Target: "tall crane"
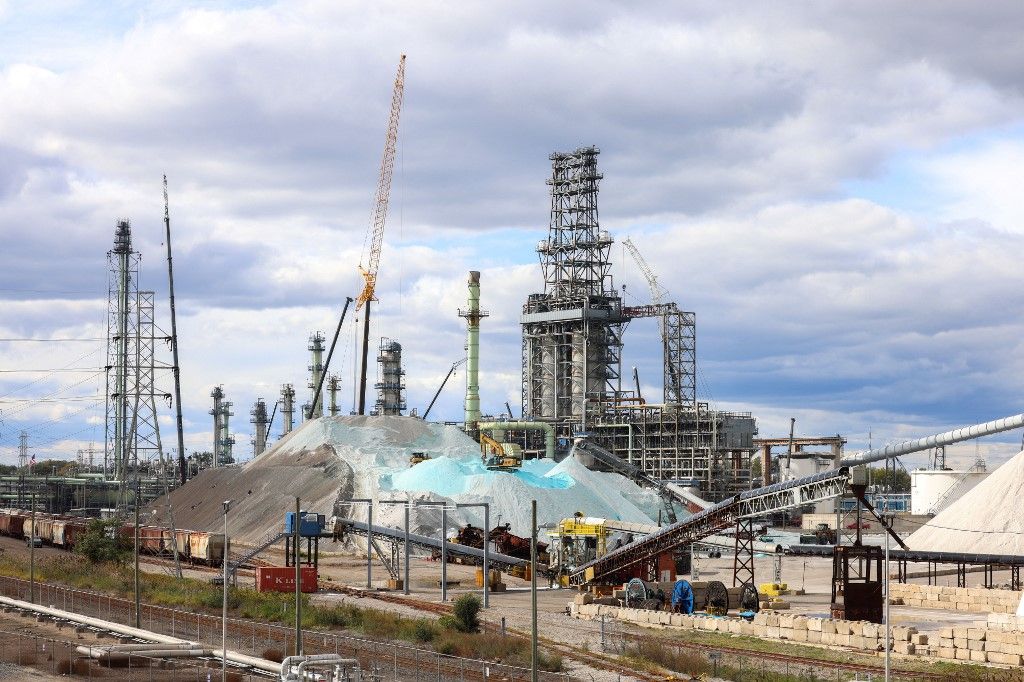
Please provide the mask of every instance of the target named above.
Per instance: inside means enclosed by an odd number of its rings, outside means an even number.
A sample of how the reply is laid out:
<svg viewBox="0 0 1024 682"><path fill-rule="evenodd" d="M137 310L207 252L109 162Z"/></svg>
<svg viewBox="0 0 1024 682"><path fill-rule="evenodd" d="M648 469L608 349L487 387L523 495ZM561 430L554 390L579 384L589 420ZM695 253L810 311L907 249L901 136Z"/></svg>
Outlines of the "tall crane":
<svg viewBox="0 0 1024 682"><path fill-rule="evenodd" d="M404 93L404 76L406 55L401 55L395 80L390 114L378 183L375 196L373 221L369 228L370 232L370 245L366 267L360 262L359 269L364 281L364 288L356 300L356 313L365 305L362 343L361 367L358 396L358 414L365 415L365 394L366 388L371 302L375 300L375 289L386 220L396 147L400 112Z"/></svg>
<svg viewBox="0 0 1024 682"><path fill-rule="evenodd" d="M633 242L628 237L623 240L623 244L627 249L647 281L651 292L652 302L655 306L661 306L668 293L659 283L656 275L647 263ZM665 318L662 314L658 319L660 333L668 370L667 375L672 383L672 387L678 395L679 385L679 378L668 360L669 342ZM639 384L637 388L639 396Z"/></svg>

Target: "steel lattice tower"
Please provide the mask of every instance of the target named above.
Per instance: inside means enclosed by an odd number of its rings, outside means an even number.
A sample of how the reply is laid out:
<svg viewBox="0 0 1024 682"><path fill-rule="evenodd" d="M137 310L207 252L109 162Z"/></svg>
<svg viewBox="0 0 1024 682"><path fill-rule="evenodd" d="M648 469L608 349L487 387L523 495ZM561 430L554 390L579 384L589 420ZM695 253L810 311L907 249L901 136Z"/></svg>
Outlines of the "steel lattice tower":
<svg viewBox="0 0 1024 682"><path fill-rule="evenodd" d="M610 252L613 243L609 233L600 229L597 202L600 174L597 169L597 147L582 147L573 152L551 154L552 174L547 183L551 189L551 212L548 238L540 242L537 249L544 278L544 293L530 295L523 309L523 367L522 408L524 417L548 420L576 419L586 424L588 414L597 413L621 391L620 381L623 317L621 300L615 291L611 273Z"/></svg>
<svg viewBox="0 0 1024 682"><path fill-rule="evenodd" d="M156 403L156 397L170 400L170 393L158 393L156 387L156 371L155 344L157 337L157 328L155 322L155 292L141 290L138 294L136 309L136 337L132 339L135 350L135 380L130 389L130 400L132 404L132 421L134 425L134 438L132 442L133 458L136 464L141 463L151 467L155 461L165 467Z"/></svg>
<svg viewBox="0 0 1024 682"><path fill-rule="evenodd" d="M132 249L130 221L122 218L115 227L114 248L107 253L108 269L107 353L106 374L106 408L104 462L104 473L122 481L128 465L129 447L130 412L133 406L129 394L136 381L135 344L137 333L138 278L140 254Z"/></svg>

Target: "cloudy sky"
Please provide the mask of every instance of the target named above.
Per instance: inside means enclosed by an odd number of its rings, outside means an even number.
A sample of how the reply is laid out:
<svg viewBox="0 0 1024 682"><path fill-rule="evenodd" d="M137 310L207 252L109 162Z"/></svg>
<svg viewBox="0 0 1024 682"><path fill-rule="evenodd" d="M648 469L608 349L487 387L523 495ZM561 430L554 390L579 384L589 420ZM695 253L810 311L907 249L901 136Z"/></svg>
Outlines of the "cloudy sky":
<svg viewBox="0 0 1024 682"><path fill-rule="evenodd" d="M534 246L547 230L549 152L593 144L602 149L601 223L619 240L630 235L679 305L697 313L700 396L721 408L753 411L763 435L782 435L795 415L800 434L844 434L856 449L1022 412L1024 314L1020 257L1024 247L1024 44L1018 36L1024 10L1018 2L690 3L542 2L21 2L0 0L0 461L14 461L21 429L38 457L71 454L93 441L102 450L107 253L117 218L131 218L142 259L142 288L158 291L159 323L168 329L160 176L169 176L188 450L210 447L210 388L221 383L234 405L239 455L251 453L249 411L257 396L273 402L286 381L306 400L307 336L314 330L332 331L345 296L355 294L398 56L408 54L405 102L372 336L397 338L406 348L409 405L422 410L462 349L466 271L482 270L484 307L482 395L485 412L519 406L519 312L526 295L542 287ZM639 320L627 331L624 365L638 368L646 393L661 394L655 324ZM641 272L617 243L613 271L630 304L650 300ZM352 404L353 327L347 324L336 361L348 410ZM431 416L460 419L464 376L459 372ZM983 440L978 451L994 463L1019 450L1021 433ZM971 463L976 445L950 451L954 463Z"/></svg>

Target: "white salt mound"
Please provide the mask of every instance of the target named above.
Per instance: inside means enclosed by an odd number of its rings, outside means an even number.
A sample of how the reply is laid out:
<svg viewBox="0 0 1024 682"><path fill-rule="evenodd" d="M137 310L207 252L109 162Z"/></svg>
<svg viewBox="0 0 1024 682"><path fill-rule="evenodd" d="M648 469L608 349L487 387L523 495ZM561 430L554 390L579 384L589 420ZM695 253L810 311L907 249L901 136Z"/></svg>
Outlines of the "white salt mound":
<svg viewBox="0 0 1024 682"><path fill-rule="evenodd" d="M590 471L573 457L560 463L545 459L525 461L522 469L514 472L487 471L481 462L479 445L457 428L409 417L336 416L307 421L255 459L242 465L207 470L171 495L178 527L213 531L222 520L220 500L234 499L231 515L231 533L237 542L253 543L282 526L285 512L293 508L295 496L302 496L304 509L328 515L366 520L367 505L347 503L353 498L430 500L467 503L489 502L491 525L510 523L515 534L527 536L530 529L530 500L537 499L539 525L553 524L580 511L585 515L652 524L661 506L660 498L618 474ZM411 531L436 536L441 528L441 510L422 506L412 512ZM483 526L482 509L452 510L448 515L448 535L467 523ZM399 528L405 519L401 506L374 505L374 523ZM411 468L408 460L413 452L425 452L431 458ZM162 515L167 506L161 498L151 506Z"/></svg>
<svg viewBox="0 0 1024 682"><path fill-rule="evenodd" d="M1024 450L1002 465L976 486L942 511L908 538L907 543L912 550L1024 555L1024 518L1019 509L1020 500L1024 499Z"/></svg>

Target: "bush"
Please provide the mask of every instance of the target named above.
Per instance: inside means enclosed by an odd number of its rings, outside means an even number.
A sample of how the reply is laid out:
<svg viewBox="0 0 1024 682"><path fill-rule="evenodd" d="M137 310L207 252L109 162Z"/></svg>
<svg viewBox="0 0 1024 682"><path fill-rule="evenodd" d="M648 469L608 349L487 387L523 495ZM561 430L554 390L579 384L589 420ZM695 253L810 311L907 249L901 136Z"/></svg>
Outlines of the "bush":
<svg viewBox="0 0 1024 682"><path fill-rule="evenodd" d="M90 522L82 536L76 542L75 551L86 558L92 563L107 563L124 564L132 553L133 549L122 535L117 532L120 524L115 520L103 520L95 519Z"/></svg>
<svg viewBox="0 0 1024 682"><path fill-rule="evenodd" d="M433 641L437 634L432 624L424 619L420 619L415 622L413 630L413 637L414 641L424 643Z"/></svg>
<svg viewBox="0 0 1024 682"><path fill-rule="evenodd" d="M456 625L456 629L462 632L476 632L479 628L479 612L482 606L479 598L475 595L471 594L467 594L456 599L453 606L453 615Z"/></svg>

